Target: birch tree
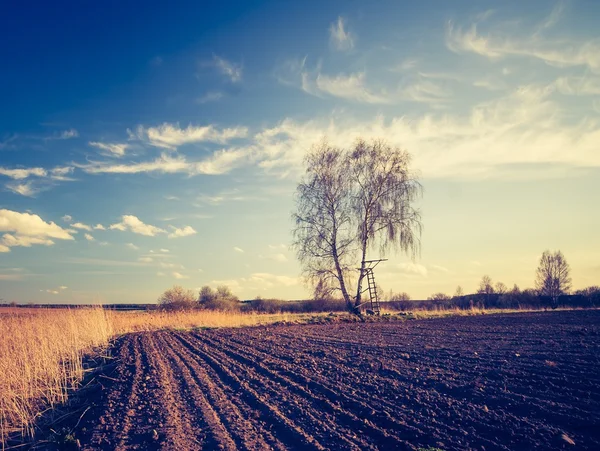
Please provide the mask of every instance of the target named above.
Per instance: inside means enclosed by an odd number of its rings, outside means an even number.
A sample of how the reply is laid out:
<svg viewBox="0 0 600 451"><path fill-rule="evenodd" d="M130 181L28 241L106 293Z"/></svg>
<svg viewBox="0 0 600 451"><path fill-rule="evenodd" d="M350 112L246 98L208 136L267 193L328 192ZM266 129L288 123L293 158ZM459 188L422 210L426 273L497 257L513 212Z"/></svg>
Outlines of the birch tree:
<svg viewBox="0 0 600 451"><path fill-rule="evenodd" d="M417 176L410 168L411 157L408 152L391 146L382 140L367 141L359 139L351 149L342 149L323 142L312 149L305 159L306 173L296 190L296 211L293 215L294 223L294 244L306 278L315 285L326 286L339 291L346 302L349 311L360 314L365 266L369 251L378 250L380 256L391 250L403 252L414 258L419 252L422 226L420 213L414 204L422 196L422 188Z"/></svg>

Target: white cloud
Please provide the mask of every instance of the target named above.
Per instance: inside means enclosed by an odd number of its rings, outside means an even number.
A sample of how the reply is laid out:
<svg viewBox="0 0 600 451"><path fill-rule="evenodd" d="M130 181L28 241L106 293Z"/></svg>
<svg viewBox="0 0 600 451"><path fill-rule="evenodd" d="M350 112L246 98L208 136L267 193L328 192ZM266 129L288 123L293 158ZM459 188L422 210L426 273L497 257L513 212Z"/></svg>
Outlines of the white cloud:
<svg viewBox="0 0 600 451"><path fill-rule="evenodd" d="M218 151L204 160L197 162L188 162L184 156L172 157L166 154L152 161L138 163L122 164L101 163L97 162L80 166L85 172L93 174L110 173L137 174L135 173L183 173L191 176L195 175L204 174L216 175L226 173L252 159L252 148L243 147L239 149L230 149Z"/></svg>
<svg viewBox="0 0 600 451"><path fill-rule="evenodd" d="M84 236L86 240L91 241L95 241L95 239L91 234L87 233L85 233Z"/></svg>
<svg viewBox="0 0 600 451"><path fill-rule="evenodd" d="M58 181L74 181L75 179L66 176L74 172L74 167L70 166L63 166L61 167L55 167L50 170L50 179Z"/></svg>
<svg viewBox="0 0 600 451"><path fill-rule="evenodd" d="M235 246L237 247L233 247L233 250L239 253L244 253L244 250L239 247Z"/></svg>
<svg viewBox="0 0 600 451"><path fill-rule="evenodd" d="M319 91L329 94L333 96L363 103L378 104L390 103L390 98L383 94L377 94L370 91L365 85L365 71L353 74L347 75L342 74L332 77L322 74L318 74L315 81L316 87Z"/></svg>
<svg viewBox="0 0 600 451"><path fill-rule="evenodd" d="M57 288L62 291L63 290L65 290L69 288L66 286L61 286Z"/></svg>
<svg viewBox="0 0 600 451"><path fill-rule="evenodd" d="M168 249L162 248L158 250L160 251L158 252L164 253L168 253L171 251Z"/></svg>
<svg viewBox="0 0 600 451"><path fill-rule="evenodd" d="M201 97L196 100L197 103L201 104L205 104L211 102L215 102L223 98L224 96L223 92L217 91L209 91Z"/></svg>
<svg viewBox="0 0 600 451"><path fill-rule="evenodd" d="M587 75L583 76L565 76L557 79L554 84L556 88L561 94L572 95L600 95L600 77L595 77Z"/></svg>
<svg viewBox="0 0 600 451"><path fill-rule="evenodd" d="M63 131L59 133L54 133L53 135L43 138L47 141L54 140L66 140L78 137L79 135L78 131L75 129L69 129Z"/></svg>
<svg viewBox="0 0 600 451"><path fill-rule="evenodd" d="M31 182L24 183L10 183L6 185L7 189L17 194L27 197L32 197L39 192L39 189L35 187L35 185Z"/></svg>
<svg viewBox="0 0 600 451"><path fill-rule="evenodd" d="M69 240L73 240L72 233L62 228L53 222L45 222L40 216L29 213L21 213L5 209L0 209L0 232L10 232L3 235L1 242L1 248L0 252L10 252L9 248L18 246L27 247L34 245L42 245L49 246L55 244L52 239Z"/></svg>
<svg viewBox="0 0 600 451"><path fill-rule="evenodd" d="M129 132L132 136L147 142L153 146L173 150L180 146L188 144L204 142L210 142L223 144L233 139L246 137L248 131L246 127L238 127L219 129L213 125L201 126L195 126L190 124L185 128L181 128L178 124L164 123L156 127L143 128L140 124L135 132Z"/></svg>
<svg viewBox="0 0 600 451"><path fill-rule="evenodd" d="M169 233L168 238L173 238L184 237L196 234L197 232L190 226L186 226L182 228L178 228L173 226L170 226L173 232Z"/></svg>
<svg viewBox="0 0 600 451"><path fill-rule="evenodd" d="M70 215L63 215L61 219L65 222L70 223L72 220L72 216Z"/></svg>
<svg viewBox="0 0 600 451"><path fill-rule="evenodd" d="M118 143L114 143L88 142L89 145L97 148L102 150L106 152L112 156L121 157L125 156L126 151L129 147L129 144Z"/></svg>
<svg viewBox="0 0 600 451"><path fill-rule="evenodd" d="M44 237L33 236L19 235L12 235L7 233L3 235L2 240L3 245L9 247L15 247L19 246L26 247L30 247L35 244L43 245L48 246L55 244L51 239Z"/></svg>
<svg viewBox="0 0 600 451"><path fill-rule="evenodd" d="M137 260L143 263L150 263L154 261L152 257L141 257Z"/></svg>
<svg viewBox="0 0 600 451"><path fill-rule="evenodd" d="M218 68L223 75L227 76L232 83L236 83L242 81L243 70L242 65L231 62L223 58L219 57L215 55L213 58L213 65Z"/></svg>
<svg viewBox="0 0 600 451"><path fill-rule="evenodd" d="M301 283L301 279L297 277L267 273L254 273L249 276L237 279L221 280L212 280L209 285L214 286L225 285L235 290L243 290L247 292L252 292L261 291L275 287L289 287L298 285Z"/></svg>
<svg viewBox="0 0 600 451"><path fill-rule="evenodd" d="M79 136L79 134L77 130L73 129L69 129L62 132L61 131L60 138L61 139L69 139L74 138Z"/></svg>
<svg viewBox="0 0 600 451"><path fill-rule="evenodd" d="M259 255L259 258L273 261L282 263L288 261L288 259L286 255L282 253L276 253L272 254L264 255Z"/></svg>
<svg viewBox="0 0 600 451"><path fill-rule="evenodd" d="M410 275L416 275L426 277L428 272L426 267L420 264L409 262L404 262L406 263L401 263L397 265L397 269L403 274Z"/></svg>
<svg viewBox="0 0 600 451"><path fill-rule="evenodd" d="M144 223L135 216L131 215L122 215L122 221L116 224L110 225L109 229L114 230L126 231L128 230L134 233L146 236L154 236L160 233L166 233L166 231L160 228L150 225Z"/></svg>
<svg viewBox="0 0 600 451"><path fill-rule="evenodd" d="M101 224L97 224L92 228L95 230L106 230L106 228Z"/></svg>
<svg viewBox="0 0 600 451"><path fill-rule="evenodd" d="M92 227L83 223L79 222L71 224L71 227L82 230L91 231L92 229Z"/></svg>
<svg viewBox="0 0 600 451"><path fill-rule="evenodd" d="M189 276L181 274L182 273L177 272L173 272L172 274L175 279L188 279L189 277Z"/></svg>
<svg viewBox="0 0 600 451"><path fill-rule="evenodd" d="M352 49L354 46L354 37L351 33L347 31L346 26L344 19L340 16L336 22L331 24L329 29L330 35L330 42L333 48L340 51L346 51Z"/></svg>
<svg viewBox="0 0 600 451"><path fill-rule="evenodd" d="M127 243L126 246L127 247L130 249L135 250L139 250L139 247L135 245L132 243Z"/></svg>
<svg viewBox="0 0 600 451"><path fill-rule="evenodd" d="M6 176L15 180L22 180L28 178L32 176L40 177L44 177L47 175L47 171L45 169L37 167L35 168L20 168L12 169L0 167L0 175Z"/></svg>
<svg viewBox="0 0 600 451"><path fill-rule="evenodd" d="M439 265L434 265L432 264L427 266L432 270L443 273L448 273L450 272L448 268Z"/></svg>
<svg viewBox="0 0 600 451"><path fill-rule="evenodd" d="M510 56L517 56L538 59L552 66L563 67L581 66L586 67L596 73L600 73L600 41L594 39L585 41L579 41L563 39L555 40L544 38L539 35L540 31L555 24L560 16L555 10L542 23L533 34L515 38L513 32L499 30L485 35L478 32L477 24L473 24L466 30L449 22L446 33L446 44L449 49L457 53L468 52L477 54L493 60L497 60Z"/></svg>
<svg viewBox="0 0 600 451"><path fill-rule="evenodd" d="M44 222L41 217L37 215L29 213L21 213L5 209L0 209L0 232L13 232L19 235L36 237L46 237L67 240L72 240L73 238L70 233L53 222Z"/></svg>

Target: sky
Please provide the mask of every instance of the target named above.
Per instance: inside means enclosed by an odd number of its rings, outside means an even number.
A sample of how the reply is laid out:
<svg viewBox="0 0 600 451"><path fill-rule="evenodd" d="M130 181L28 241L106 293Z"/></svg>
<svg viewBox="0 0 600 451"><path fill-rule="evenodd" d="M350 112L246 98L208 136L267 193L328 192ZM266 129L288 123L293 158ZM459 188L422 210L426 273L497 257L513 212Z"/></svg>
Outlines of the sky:
<svg viewBox="0 0 600 451"><path fill-rule="evenodd" d="M176 283L190 289L226 284L243 300L258 296L297 299L311 296L290 243L295 189L303 174L303 156L323 138L337 146L350 146L358 138L381 138L412 153L412 168L420 173L425 195L418 203L423 219L422 247L416 259L392 252L374 273L383 291L407 292L416 300L440 291L452 295L459 284L467 294L475 291L483 274L510 286L533 287L537 264L544 249L561 250L570 264L574 289L600 283L600 3L594 0L505 2L427 0L419 2L377 1L244 1L153 3L123 2L14 2L4 7L0 39L0 295L3 302L76 303L153 303L163 291Z"/></svg>

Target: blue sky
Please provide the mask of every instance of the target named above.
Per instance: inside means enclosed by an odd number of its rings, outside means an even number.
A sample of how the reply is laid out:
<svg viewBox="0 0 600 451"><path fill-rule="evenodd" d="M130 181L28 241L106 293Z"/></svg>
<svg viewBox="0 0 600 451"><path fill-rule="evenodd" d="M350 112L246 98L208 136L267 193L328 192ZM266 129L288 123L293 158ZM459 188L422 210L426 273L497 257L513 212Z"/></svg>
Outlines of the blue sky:
<svg viewBox="0 0 600 451"><path fill-rule="evenodd" d="M242 299L255 296L304 298L310 291L300 279L300 268L290 247L294 189L302 173L302 157L322 137L339 146L349 146L358 137L382 137L412 153L424 185L422 253L415 261L396 254L378 268L377 277L384 290L406 291L417 299L438 292L453 293L457 285L472 293L484 273L510 286L532 287L538 259L545 249L561 249L570 264L575 289L600 282L600 215L597 205L600 176L600 3L590 0L562 2L526 1L320 2L223 2L212 8L198 2L179 2L175 5L72 2L4 7L0 46L0 299L22 302L153 302L163 290L176 283L190 288L227 283Z"/></svg>

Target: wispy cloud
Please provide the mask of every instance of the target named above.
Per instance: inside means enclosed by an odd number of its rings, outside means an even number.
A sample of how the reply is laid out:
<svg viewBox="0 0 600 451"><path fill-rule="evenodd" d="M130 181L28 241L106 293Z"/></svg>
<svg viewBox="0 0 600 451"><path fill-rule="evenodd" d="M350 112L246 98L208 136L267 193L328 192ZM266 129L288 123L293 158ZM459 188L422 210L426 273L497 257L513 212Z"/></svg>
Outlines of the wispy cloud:
<svg viewBox="0 0 600 451"><path fill-rule="evenodd" d="M135 131L129 131L130 137L139 139L148 143L153 146L173 150L182 145L204 142L210 142L223 144L233 139L246 137L248 131L246 127L238 127L219 129L213 125L201 126L188 125L186 128L182 128L176 123L164 123L160 126L146 128L140 125Z"/></svg>
<svg viewBox="0 0 600 451"><path fill-rule="evenodd" d="M189 276L181 274L182 273L177 272L173 272L172 274L175 279L188 279L189 277Z"/></svg>
<svg viewBox="0 0 600 451"><path fill-rule="evenodd" d="M378 94L370 91L365 85L366 77L365 71L344 76L343 74L332 77L322 74L318 74L315 81L316 87L319 91L333 96L363 103L377 104L390 103L390 99L383 94Z"/></svg>
<svg viewBox="0 0 600 451"><path fill-rule="evenodd" d="M78 137L79 135L78 131L76 129L70 128L72 129L65 130L46 137L44 139L48 141L51 140L66 140Z"/></svg>
<svg viewBox="0 0 600 451"><path fill-rule="evenodd" d="M223 93L219 91L210 91L205 94L197 99L196 98L196 103L203 104L214 102L218 101L224 97Z"/></svg>
<svg viewBox="0 0 600 451"><path fill-rule="evenodd" d="M237 83L242 80L243 72L243 68L241 64L237 64L215 55L213 58L213 65L224 75L233 83Z"/></svg>
<svg viewBox="0 0 600 451"><path fill-rule="evenodd" d="M600 43L597 39L583 40L554 39L541 36L542 31L552 27L559 21L563 9L560 3L547 18L543 19L532 34L514 38L514 33L497 28L492 32L485 34L479 32L477 22L466 28L456 25L452 22L448 22L446 33L446 44L449 49L457 53L470 52L495 60L511 56L527 57L541 60L550 65L561 67L578 66L586 67L596 73L600 73Z"/></svg>
<svg viewBox="0 0 600 451"><path fill-rule="evenodd" d="M121 157L125 156L126 151L130 146L127 144L112 143L92 142L88 142L89 145L97 148L102 150L106 154L117 157Z"/></svg>
<svg viewBox="0 0 600 451"><path fill-rule="evenodd" d="M331 24L329 29L330 35L330 43L332 47L336 50L341 51L346 51L351 50L354 46L355 36L348 31L344 18L340 16L337 21Z"/></svg>
<svg viewBox="0 0 600 451"><path fill-rule="evenodd" d="M84 236L86 240L91 241L95 241L95 239L91 234L87 233L85 233Z"/></svg>
<svg viewBox="0 0 600 451"><path fill-rule="evenodd" d="M244 253L244 250L239 247L235 246L237 247L233 247L233 250L239 253Z"/></svg>

